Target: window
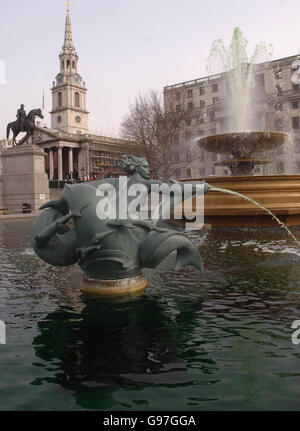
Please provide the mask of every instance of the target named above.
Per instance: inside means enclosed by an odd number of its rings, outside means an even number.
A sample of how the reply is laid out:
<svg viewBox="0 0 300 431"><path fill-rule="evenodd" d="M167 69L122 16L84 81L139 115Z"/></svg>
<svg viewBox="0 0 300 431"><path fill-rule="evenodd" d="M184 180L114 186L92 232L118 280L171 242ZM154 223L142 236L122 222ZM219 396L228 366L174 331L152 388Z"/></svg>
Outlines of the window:
<svg viewBox="0 0 300 431"><path fill-rule="evenodd" d="M181 105L179 104L177 105L176 106L176 112L180 112L181 110Z"/></svg>
<svg viewBox="0 0 300 431"><path fill-rule="evenodd" d="M218 84L213 84L212 87L212 91L214 92L218 92Z"/></svg>
<svg viewBox="0 0 300 431"><path fill-rule="evenodd" d="M75 69L75 61L73 61L72 64L72 68Z"/></svg>
<svg viewBox="0 0 300 431"><path fill-rule="evenodd" d="M199 120L200 124L205 123L207 120L207 115L205 111L204 113L199 116Z"/></svg>
<svg viewBox="0 0 300 431"><path fill-rule="evenodd" d="M200 99L200 108L205 108L206 104L205 100L204 99Z"/></svg>
<svg viewBox="0 0 300 431"><path fill-rule="evenodd" d="M217 97L213 97L213 104L216 104L218 102L219 98Z"/></svg>
<svg viewBox="0 0 300 431"><path fill-rule="evenodd" d="M297 100L298 101L291 102L291 108L294 109L298 109L299 107L299 101Z"/></svg>
<svg viewBox="0 0 300 431"><path fill-rule="evenodd" d="M278 131L282 131L283 129L283 120L281 119L276 119L275 122L275 130Z"/></svg>
<svg viewBox="0 0 300 431"><path fill-rule="evenodd" d="M282 88L282 84L280 83L281 84L277 84L275 87L275 91L276 95L280 96L281 94L282 96L282 90L283 92Z"/></svg>
<svg viewBox="0 0 300 431"><path fill-rule="evenodd" d="M61 65L62 69L64 69L64 61L63 59Z"/></svg>
<svg viewBox="0 0 300 431"><path fill-rule="evenodd" d="M282 70L278 67L279 68L275 70L274 74L276 79L281 79L282 77Z"/></svg>
<svg viewBox="0 0 300 431"><path fill-rule="evenodd" d="M189 102L188 105L188 109L189 111L193 109L193 102Z"/></svg>
<svg viewBox="0 0 300 431"><path fill-rule="evenodd" d="M199 89L200 93L200 95L205 95L206 93L205 87L203 86L202 85Z"/></svg>
<svg viewBox="0 0 300 431"><path fill-rule="evenodd" d="M220 132L224 132L228 130L228 119L226 117L222 117L219 119L220 125Z"/></svg>
<svg viewBox="0 0 300 431"><path fill-rule="evenodd" d="M180 161L180 154L179 153L175 153L175 163L179 163Z"/></svg>
<svg viewBox="0 0 300 431"><path fill-rule="evenodd" d="M191 89L189 90L187 90L187 97L192 97L193 95L193 90Z"/></svg>
<svg viewBox="0 0 300 431"><path fill-rule="evenodd" d="M209 113L209 121L214 121L215 119L215 113L216 112L212 111L210 112Z"/></svg>
<svg viewBox="0 0 300 431"><path fill-rule="evenodd" d="M191 178L191 168L187 168L186 171L187 178Z"/></svg>
<svg viewBox="0 0 300 431"><path fill-rule="evenodd" d="M181 94L182 93L178 92L176 94L176 100L179 101L181 100Z"/></svg>
<svg viewBox="0 0 300 431"><path fill-rule="evenodd" d="M300 140L298 137L296 140L295 138L294 145L294 150L296 153L300 153Z"/></svg>
<svg viewBox="0 0 300 431"><path fill-rule="evenodd" d="M274 109L275 107L275 111L282 111L283 110L283 106L282 103L277 103L276 105L275 103Z"/></svg>
<svg viewBox="0 0 300 431"><path fill-rule="evenodd" d="M62 107L62 94L60 91L58 94L58 107Z"/></svg>
<svg viewBox="0 0 300 431"><path fill-rule="evenodd" d="M191 119L187 119L186 121L186 125L189 126L191 125Z"/></svg>
<svg viewBox="0 0 300 431"><path fill-rule="evenodd" d="M62 121L62 117L60 116L58 116L57 119L57 123L60 123Z"/></svg>
<svg viewBox="0 0 300 431"><path fill-rule="evenodd" d="M255 84L256 90L260 91L265 90L265 81L264 74L262 73L255 75Z"/></svg>
<svg viewBox="0 0 300 431"><path fill-rule="evenodd" d="M277 169L277 173L279 174L283 174L284 172L284 163L281 161L279 161L279 163L278 161L276 165Z"/></svg>
<svg viewBox="0 0 300 431"><path fill-rule="evenodd" d="M66 63L68 69L70 66L70 60L67 60L67 65Z"/></svg>
<svg viewBox="0 0 300 431"><path fill-rule="evenodd" d="M299 117L292 117L292 129L299 129Z"/></svg>
<svg viewBox="0 0 300 431"><path fill-rule="evenodd" d="M211 160L213 161L217 161L217 154L216 153L212 153L211 156Z"/></svg>
<svg viewBox="0 0 300 431"><path fill-rule="evenodd" d="M78 92L76 92L75 95L75 107L80 107L80 96Z"/></svg>

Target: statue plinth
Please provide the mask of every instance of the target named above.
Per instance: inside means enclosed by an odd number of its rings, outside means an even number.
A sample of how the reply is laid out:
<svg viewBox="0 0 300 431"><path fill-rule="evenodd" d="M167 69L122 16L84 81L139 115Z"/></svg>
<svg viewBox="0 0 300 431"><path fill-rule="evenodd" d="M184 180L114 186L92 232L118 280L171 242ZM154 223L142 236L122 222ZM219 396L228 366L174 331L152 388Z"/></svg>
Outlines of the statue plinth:
<svg viewBox="0 0 300 431"><path fill-rule="evenodd" d="M105 295L109 296L129 294L141 292L145 289L147 285L147 281L144 275L142 273L135 277L121 279L109 280L91 279L84 276L81 282L80 287L83 292L90 294Z"/></svg>
<svg viewBox="0 0 300 431"><path fill-rule="evenodd" d="M2 153L3 169L1 178L3 185L3 205L10 210L20 210L25 202L30 204L32 209L36 210L43 204L49 200L50 195L48 178L45 172L45 151L36 145L25 145L15 147L8 149Z"/></svg>

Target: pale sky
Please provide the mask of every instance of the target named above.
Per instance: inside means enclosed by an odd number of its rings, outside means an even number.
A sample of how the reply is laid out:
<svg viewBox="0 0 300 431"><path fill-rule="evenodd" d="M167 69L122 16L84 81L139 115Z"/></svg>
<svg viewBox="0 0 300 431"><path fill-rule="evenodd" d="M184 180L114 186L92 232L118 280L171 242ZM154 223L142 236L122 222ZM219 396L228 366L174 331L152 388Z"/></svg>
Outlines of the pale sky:
<svg viewBox="0 0 300 431"><path fill-rule="evenodd" d="M147 0L72 0L70 12L73 30L73 40L79 56L78 70L87 84L87 107L90 112L89 119L89 130L109 136L117 136L123 116L128 112L128 106L138 94L153 88L162 91L164 86L205 76L207 61L213 39L222 38L228 47L234 27L239 26L248 40L249 54L252 54L255 44L261 41L274 44L274 59L300 54L300 0ZM16 110L24 102L26 110L41 107L43 90L45 91L46 112L51 110L51 88L53 79L59 70L58 55L63 44L66 9L64 0L0 0L1 25L0 30L0 60L6 64L6 84L0 84L0 139L4 138L7 123L15 120ZM50 117L48 113L45 120L50 128Z"/></svg>

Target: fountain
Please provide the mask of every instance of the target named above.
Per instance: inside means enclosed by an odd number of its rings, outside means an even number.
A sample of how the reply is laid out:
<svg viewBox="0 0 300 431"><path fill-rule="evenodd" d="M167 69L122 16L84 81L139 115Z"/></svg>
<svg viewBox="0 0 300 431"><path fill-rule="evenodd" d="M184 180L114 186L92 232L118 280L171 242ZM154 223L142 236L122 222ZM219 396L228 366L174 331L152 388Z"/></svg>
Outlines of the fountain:
<svg viewBox="0 0 300 431"><path fill-rule="evenodd" d="M163 186L158 192L170 196L167 183L150 179L150 169L146 159L130 155L123 155L118 163L128 176L65 186L64 191L60 198L46 203L39 209L45 209L33 223L31 236L33 248L38 256L46 262L55 266L68 266L78 263L85 274L81 287L84 292L110 295L139 292L146 287L147 282L141 270L145 268L154 268L160 264L162 260L174 251L177 251L176 270L188 264L202 270L202 261L197 248L183 233L158 226L161 206L158 201L154 208L155 217L153 221L148 218L148 209L145 217L140 217L148 198L148 194L153 192L152 185ZM190 195L186 194L186 184L179 183L175 183L180 192L178 202L174 197L169 203L169 209L172 203L182 202L182 190L187 197L207 193L211 187L207 184L192 182L190 188ZM138 207L138 213L134 210ZM170 182L171 187L175 184Z"/></svg>
<svg viewBox="0 0 300 431"><path fill-rule="evenodd" d="M216 162L214 166L226 166L231 172L231 177L214 177L209 180L210 184L220 189L230 189L236 192L241 193L253 199L276 215L280 221L289 226L300 225L300 175L277 175L253 176L256 166L271 163L269 159L254 157L253 155L260 152L272 150L283 144L289 135L282 132L253 130L254 105L251 101L253 93L253 66L262 53L266 59L271 55L264 42L257 45L251 60L247 58L246 48L247 42L239 28L235 28L230 48L226 50L221 40L216 40L213 44L209 60L210 68L216 55L221 59L229 80L231 97L228 98L228 109L231 114L229 130L225 133L202 137L197 142L199 147L209 152L228 155L226 159ZM205 199L205 216L206 222L216 226L273 226L276 222L258 207L240 197L225 195L219 190L211 193Z"/></svg>
<svg viewBox="0 0 300 431"><path fill-rule="evenodd" d="M286 133L280 132L253 131L251 132L242 132L218 134L205 137L199 140L199 145L207 151L219 154L229 154L233 157L228 160L220 161L215 163L215 166L225 166L229 168L232 175L250 175L254 173L254 169L256 165L263 165L272 162L269 160L261 159L253 157L253 153L261 152L263 150L272 150L283 144L288 135Z"/></svg>

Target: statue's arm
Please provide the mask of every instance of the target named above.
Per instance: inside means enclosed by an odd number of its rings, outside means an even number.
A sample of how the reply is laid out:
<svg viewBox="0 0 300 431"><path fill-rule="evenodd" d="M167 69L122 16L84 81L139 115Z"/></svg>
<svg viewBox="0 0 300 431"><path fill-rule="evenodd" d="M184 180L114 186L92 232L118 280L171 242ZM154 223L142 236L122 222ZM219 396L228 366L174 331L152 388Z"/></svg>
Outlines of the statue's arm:
<svg viewBox="0 0 300 431"><path fill-rule="evenodd" d="M160 185L165 184L169 185L170 187L174 184L179 184L183 191L185 183L186 184L191 184L192 186L192 195L198 194L200 190L199 185L203 185L203 194L207 194L209 191L213 186L212 186L205 182L199 181L186 181L184 182L171 179L172 180L165 181L165 182L157 180L151 180L149 185L148 186L149 191L151 191L151 186L152 184L156 184ZM160 191L163 195L164 194L164 189ZM165 192L166 193L168 193L168 191Z"/></svg>

